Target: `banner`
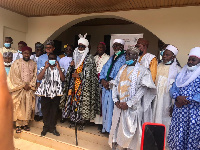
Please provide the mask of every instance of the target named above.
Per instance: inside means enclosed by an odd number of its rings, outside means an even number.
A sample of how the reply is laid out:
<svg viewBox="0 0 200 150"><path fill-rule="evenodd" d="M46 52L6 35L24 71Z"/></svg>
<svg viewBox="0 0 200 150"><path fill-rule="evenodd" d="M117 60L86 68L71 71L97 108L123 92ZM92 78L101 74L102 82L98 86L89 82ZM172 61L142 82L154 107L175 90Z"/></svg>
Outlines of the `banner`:
<svg viewBox="0 0 200 150"><path fill-rule="evenodd" d="M128 50L127 49L129 45L131 46L135 46L137 44L137 40L140 38L143 38L143 33L139 34L111 34L110 47L110 55L111 57L114 53L112 46L113 44L114 39L123 39L125 41L124 50Z"/></svg>

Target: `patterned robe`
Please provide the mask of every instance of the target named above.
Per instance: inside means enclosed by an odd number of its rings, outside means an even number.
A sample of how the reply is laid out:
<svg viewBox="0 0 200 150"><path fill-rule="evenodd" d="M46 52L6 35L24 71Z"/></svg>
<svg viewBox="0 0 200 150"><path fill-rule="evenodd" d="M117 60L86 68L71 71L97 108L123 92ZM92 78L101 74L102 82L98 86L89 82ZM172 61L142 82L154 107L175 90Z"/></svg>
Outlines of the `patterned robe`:
<svg viewBox="0 0 200 150"><path fill-rule="evenodd" d="M102 109L103 123L103 127L102 132L110 132L112 122L112 118L113 110L114 105L112 97L112 91L111 89L107 90L103 87L102 90ZM114 80L117 75L118 72L122 65L124 65L126 61L125 56L125 54L123 54L120 56L115 60L114 59L115 55L111 56L105 65L104 65L100 74L100 80L102 80L103 79L108 81L113 80ZM109 75L109 80L108 80L107 79L107 74L111 65L113 61L114 61L112 69Z"/></svg>
<svg viewBox="0 0 200 150"><path fill-rule="evenodd" d="M74 66L69 66L66 76L66 80L64 88L63 96L61 98L60 108L64 109L63 110L63 118L69 118L74 122L78 122L86 120L92 120L95 118L96 114L100 114L100 106L99 91L99 87L97 75L96 67L94 59L92 55L87 54L83 62L83 66L82 71L83 72L79 73L81 83L79 87L81 92L80 95L78 102L75 101L75 98L73 94L75 90L75 81L73 77L72 79L72 74L75 71Z"/></svg>
<svg viewBox="0 0 200 150"><path fill-rule="evenodd" d="M123 148L127 148L135 150L140 150L140 145L142 132L143 114L148 113L147 108L151 107L151 101L155 98L156 94L156 88L149 70L143 66L137 64L134 66L129 66L125 65L121 67L114 82L113 91L113 98L114 102L120 101L121 102L126 102L128 106L128 110L124 110L117 108L115 104L114 106L112 122L112 125L109 137L109 144L112 148L112 142L117 142L118 146Z"/></svg>
<svg viewBox="0 0 200 150"><path fill-rule="evenodd" d="M36 81L37 67L36 63L32 60L30 60L27 62L22 59L17 59L12 65L8 76L7 79L8 86L13 100L14 113L13 120L15 121L20 120L27 121L33 119L34 115L35 101L35 97L34 93L36 85ZM26 90L22 88L24 87L27 82L31 88L31 90L26 91Z"/></svg>
<svg viewBox="0 0 200 150"><path fill-rule="evenodd" d="M179 96L188 96L187 98L190 102L189 104L185 105L184 105L180 108L176 107L176 104L174 107L171 123L169 130L168 138L168 142L170 149L171 150L199 150L200 148L200 76L198 76L198 77L186 86L184 87L180 87L178 89L175 82L170 90L170 95L175 99Z"/></svg>

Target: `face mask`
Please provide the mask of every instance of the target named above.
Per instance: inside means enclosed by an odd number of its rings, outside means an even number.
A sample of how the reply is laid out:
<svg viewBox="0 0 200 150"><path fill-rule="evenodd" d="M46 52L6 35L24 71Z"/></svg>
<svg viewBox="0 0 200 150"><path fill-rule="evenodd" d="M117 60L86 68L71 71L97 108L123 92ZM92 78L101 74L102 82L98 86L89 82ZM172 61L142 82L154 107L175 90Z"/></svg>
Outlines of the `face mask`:
<svg viewBox="0 0 200 150"><path fill-rule="evenodd" d="M5 69L8 76L10 69L10 67L5 67Z"/></svg>
<svg viewBox="0 0 200 150"><path fill-rule="evenodd" d="M200 65L191 66L190 68L187 64L187 69L190 71L195 71L199 66Z"/></svg>
<svg viewBox="0 0 200 150"><path fill-rule="evenodd" d="M160 53L161 56L163 56L165 50L162 50Z"/></svg>
<svg viewBox="0 0 200 150"><path fill-rule="evenodd" d="M23 52L18 50L18 53L23 54L21 53Z"/></svg>
<svg viewBox="0 0 200 150"><path fill-rule="evenodd" d="M4 46L8 48L9 47L11 46L11 43L4 43Z"/></svg>
<svg viewBox="0 0 200 150"><path fill-rule="evenodd" d="M115 54L116 55L118 56L121 52L122 51L116 51Z"/></svg>
<svg viewBox="0 0 200 150"><path fill-rule="evenodd" d="M126 62L127 65L131 65L135 62L133 60L129 60L127 61Z"/></svg>
<svg viewBox="0 0 200 150"><path fill-rule="evenodd" d="M171 60L166 63L165 64L165 65L169 65L174 61Z"/></svg>
<svg viewBox="0 0 200 150"><path fill-rule="evenodd" d="M56 60L49 60L49 62L51 65L55 65Z"/></svg>
<svg viewBox="0 0 200 150"><path fill-rule="evenodd" d="M4 62L4 65L7 66L11 66L12 62L8 63Z"/></svg>

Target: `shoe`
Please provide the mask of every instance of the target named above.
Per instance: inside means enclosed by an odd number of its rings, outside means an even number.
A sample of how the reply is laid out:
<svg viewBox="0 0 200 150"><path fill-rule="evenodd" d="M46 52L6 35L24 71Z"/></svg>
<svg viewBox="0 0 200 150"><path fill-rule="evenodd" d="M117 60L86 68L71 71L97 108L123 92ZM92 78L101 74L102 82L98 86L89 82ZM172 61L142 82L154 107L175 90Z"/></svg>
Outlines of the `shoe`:
<svg viewBox="0 0 200 150"><path fill-rule="evenodd" d="M53 135L60 136L60 134L56 129L54 130L52 131L54 132L51 132Z"/></svg>
<svg viewBox="0 0 200 150"><path fill-rule="evenodd" d="M47 132L48 131L43 130L41 133L41 136L45 136Z"/></svg>

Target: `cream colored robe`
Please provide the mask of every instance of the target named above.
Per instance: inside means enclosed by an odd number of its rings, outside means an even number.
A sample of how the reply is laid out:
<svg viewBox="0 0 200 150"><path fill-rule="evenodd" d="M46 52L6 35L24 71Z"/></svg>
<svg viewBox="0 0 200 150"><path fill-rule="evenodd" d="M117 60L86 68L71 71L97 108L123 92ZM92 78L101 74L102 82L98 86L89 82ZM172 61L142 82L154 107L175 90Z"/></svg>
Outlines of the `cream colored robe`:
<svg viewBox="0 0 200 150"><path fill-rule="evenodd" d="M143 66L139 66L138 70L133 66L122 66L114 82L113 90L113 101L116 102L120 99L120 102L126 102L128 106L128 110L124 110L117 108L115 104L114 107L112 121L112 125L109 137L109 144L112 148L112 143L115 142L121 147L135 150L139 150L141 141L142 131L142 125L145 119L146 113L149 114L151 109L151 101L155 98L156 94L156 88L151 76L151 74L149 70ZM134 91L134 96L130 96L132 91ZM135 84L134 86L131 86L131 82ZM127 69L127 73L123 74Z"/></svg>
<svg viewBox="0 0 200 150"><path fill-rule="evenodd" d="M166 140L167 138L168 133L169 129L169 126L171 122L170 112L170 108L172 105L172 99L170 96L169 92L170 88L175 80L176 77L179 72L180 72L181 69L182 68L177 65L175 65L172 71L173 74L170 78L169 76L169 72L171 65L165 65L162 63L161 62L158 66L157 71L156 81L155 83L157 87L157 95L154 102L153 107L153 121L156 123L164 124L166 128Z"/></svg>
<svg viewBox="0 0 200 150"><path fill-rule="evenodd" d="M36 63L32 60L30 60L27 62L22 59L17 59L12 65L9 73L7 79L8 87L12 97L13 101L13 106L14 112L13 117L13 121L22 120L28 120L26 121L33 119L34 115L35 99L34 90L35 92L36 83L37 67ZM27 91L23 88L26 84L27 82L31 88L31 90Z"/></svg>
<svg viewBox="0 0 200 150"><path fill-rule="evenodd" d="M7 48L4 47L0 48L0 53L3 55L4 52L9 52L16 53L17 51L11 48L9 49L5 49Z"/></svg>

